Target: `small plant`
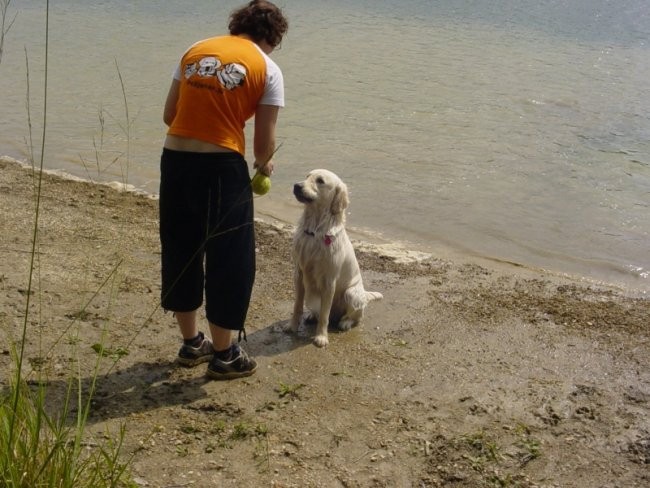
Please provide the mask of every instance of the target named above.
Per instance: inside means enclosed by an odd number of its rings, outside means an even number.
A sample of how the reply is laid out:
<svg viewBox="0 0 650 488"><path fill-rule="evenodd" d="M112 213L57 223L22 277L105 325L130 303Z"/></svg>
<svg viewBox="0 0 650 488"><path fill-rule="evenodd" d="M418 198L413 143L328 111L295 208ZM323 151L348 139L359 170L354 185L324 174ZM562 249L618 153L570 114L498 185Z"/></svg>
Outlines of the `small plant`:
<svg viewBox="0 0 650 488"><path fill-rule="evenodd" d="M224 420L220 419L215 422L214 426L210 429L210 433L213 434L222 434L226 429L226 424Z"/></svg>
<svg viewBox="0 0 650 488"><path fill-rule="evenodd" d="M353 377L353 375L347 372L343 371L339 372L335 372L331 373L333 377L334 376L338 376Z"/></svg>
<svg viewBox="0 0 650 488"><path fill-rule="evenodd" d="M240 422L234 425L233 431L230 436L230 439L235 440L243 440L247 438L256 437L265 437L268 433L268 429L266 425L260 424L254 426L245 422Z"/></svg>
<svg viewBox="0 0 650 488"><path fill-rule="evenodd" d="M500 452L500 448L497 443L488 438L484 432L482 431L470 435L466 435L461 438L464 443L471 448L472 454L467 454L462 457L468 460L472 469L478 472L484 472L488 463L498 463L503 457Z"/></svg>
<svg viewBox="0 0 650 488"><path fill-rule="evenodd" d="M244 439L250 435L250 426L247 424L242 422L235 425L232 433L230 437L233 439Z"/></svg>
<svg viewBox="0 0 650 488"><path fill-rule="evenodd" d="M260 470L268 473L271 469L270 450L269 445L269 441L268 436L266 431L265 431L262 439L257 442L255 450L254 457L257 461L256 465Z"/></svg>
<svg viewBox="0 0 650 488"><path fill-rule="evenodd" d="M483 472L485 468L486 462L486 458L482 456L475 457L468 455L463 455L463 458L468 461L472 470L479 472Z"/></svg>
<svg viewBox="0 0 650 488"><path fill-rule="evenodd" d="M474 451L491 461L497 461L501 458L499 446L493 441L489 439L483 431L481 431L474 434L464 436L463 439Z"/></svg>
<svg viewBox="0 0 650 488"><path fill-rule="evenodd" d="M489 486L497 488L508 488L516 486L513 482L512 478L509 474L504 476L496 473L487 478L488 487Z"/></svg>
<svg viewBox="0 0 650 488"><path fill-rule="evenodd" d="M487 442L485 445L485 450L487 458L491 461L498 461L503 457L500 452L500 446L494 442Z"/></svg>
<svg viewBox="0 0 650 488"><path fill-rule="evenodd" d="M108 357L114 359L118 359L129 354L128 350L124 348L120 347L113 348L109 348L104 345L100 343L94 343L91 347L99 356L104 357Z"/></svg>
<svg viewBox="0 0 650 488"><path fill-rule="evenodd" d="M234 425L233 431L230 436L231 439L236 440L242 440L247 438L253 435L253 431L251 426L245 422L241 422Z"/></svg>
<svg viewBox="0 0 650 488"><path fill-rule="evenodd" d="M175 451L176 449L176 452L177 456L182 457L187 457L189 454L189 450L187 446L181 445L177 445Z"/></svg>
<svg viewBox="0 0 650 488"><path fill-rule="evenodd" d="M67 313L65 315L68 319L86 321L93 317L93 313L86 311L88 310L78 310L80 311Z"/></svg>
<svg viewBox="0 0 650 488"><path fill-rule="evenodd" d="M533 438L527 437L519 441L519 446L525 451L523 452L520 460L522 466L531 461L540 457L541 455L541 447L540 442Z"/></svg>
<svg viewBox="0 0 650 488"><path fill-rule="evenodd" d="M193 434L200 433L201 429L193 425L190 425L187 424L180 426L179 430L183 433L186 434Z"/></svg>
<svg viewBox="0 0 650 488"><path fill-rule="evenodd" d="M519 424L515 427L514 431L520 438L516 445L524 452L520 452L517 456L522 466L533 460L541 456L541 443L536 439L531 436L531 431L529 427L523 424Z"/></svg>
<svg viewBox="0 0 650 488"><path fill-rule="evenodd" d="M281 382L279 388L276 389L280 398L288 397L292 399L299 399L298 390L299 390L307 385L299 384L289 385Z"/></svg>

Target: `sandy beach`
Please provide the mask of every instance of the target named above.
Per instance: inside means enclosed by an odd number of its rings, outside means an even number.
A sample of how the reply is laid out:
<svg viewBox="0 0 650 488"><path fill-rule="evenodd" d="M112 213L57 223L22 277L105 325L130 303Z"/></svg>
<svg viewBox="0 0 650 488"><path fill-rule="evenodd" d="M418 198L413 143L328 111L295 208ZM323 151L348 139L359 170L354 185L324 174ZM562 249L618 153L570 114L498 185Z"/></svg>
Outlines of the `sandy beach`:
<svg viewBox="0 0 650 488"><path fill-rule="evenodd" d="M514 266L492 266L478 261L452 262L431 257L404 261L359 242L357 249L366 288L382 292L384 299L369 306L363 324L347 333L330 333L330 346L322 350L311 345L309 326L293 337L280 331L292 310L290 228L257 221L257 278L247 324L248 339L244 347L259 361L259 371L250 378L222 383L206 379L204 365L188 370L173 363L181 341L173 317L159 309L159 249L156 200L104 186L43 174L35 255L31 255L36 203L36 174L7 159L0 159L0 320L3 336L0 365L4 383L13 367L10 344L21 335L29 292L25 378L47 378L49 406L55 411L70 377L80 370L82 387L89 388L98 356L93 345L102 343L107 356L101 361L88 429L89 441L118 435L121 424L126 428L123 456L130 459L135 484L151 488L236 486L257 487L637 487L650 486L650 300L631 296L625 290L596 286L583 281ZM31 291L28 287L31 257L34 262Z"/></svg>

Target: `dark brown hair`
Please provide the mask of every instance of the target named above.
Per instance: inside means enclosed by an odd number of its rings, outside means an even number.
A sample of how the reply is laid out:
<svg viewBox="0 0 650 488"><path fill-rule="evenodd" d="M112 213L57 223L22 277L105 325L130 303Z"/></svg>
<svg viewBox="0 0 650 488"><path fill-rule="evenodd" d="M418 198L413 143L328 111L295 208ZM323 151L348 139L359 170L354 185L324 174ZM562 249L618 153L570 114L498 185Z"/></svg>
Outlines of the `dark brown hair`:
<svg viewBox="0 0 650 488"><path fill-rule="evenodd" d="M270 46L275 47L280 44L284 35L288 29L288 22L284 16L280 8L266 0L252 0L247 5L235 10L231 13L230 20L228 27L231 35L247 35L255 42L266 41Z"/></svg>

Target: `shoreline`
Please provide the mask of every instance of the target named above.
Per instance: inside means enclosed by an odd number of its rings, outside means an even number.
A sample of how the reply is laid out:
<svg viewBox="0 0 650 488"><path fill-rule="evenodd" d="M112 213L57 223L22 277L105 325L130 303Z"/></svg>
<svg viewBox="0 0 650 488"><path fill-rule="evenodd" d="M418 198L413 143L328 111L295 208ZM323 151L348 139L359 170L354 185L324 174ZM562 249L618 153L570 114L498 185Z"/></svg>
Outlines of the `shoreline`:
<svg viewBox="0 0 650 488"><path fill-rule="evenodd" d="M614 289L632 298L648 298L650 294L650 283L640 283L636 286L630 281L607 281L588 276L572 274L493 257L477 255L439 244L433 249L428 246L402 242L389 242L385 239L376 235L348 227L348 233L356 249L365 252L377 253L387 257L400 264L410 264L429 259L438 259L452 262L458 265L470 265L474 264L489 267L500 273L518 273L528 276L539 274L545 275L550 279L575 281L585 286ZM124 184L118 181L97 181L77 176L62 170L43 169L43 173L54 177L76 182L108 187L119 192L124 192L154 200L158 200L158 195L142 190L131 184ZM255 217L256 221L287 233L293 232L294 224L274 215L273 210L266 209L263 203L256 204ZM8 156L0 156L0 161L15 165L25 170L32 170L31 166L25 162Z"/></svg>

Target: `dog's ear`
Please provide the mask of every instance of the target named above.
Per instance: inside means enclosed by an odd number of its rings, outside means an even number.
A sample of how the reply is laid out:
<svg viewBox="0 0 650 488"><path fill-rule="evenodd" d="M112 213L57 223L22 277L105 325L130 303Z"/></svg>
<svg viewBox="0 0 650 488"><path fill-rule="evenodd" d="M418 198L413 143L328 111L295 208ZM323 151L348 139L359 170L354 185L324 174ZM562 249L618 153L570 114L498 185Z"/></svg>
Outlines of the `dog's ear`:
<svg viewBox="0 0 650 488"><path fill-rule="evenodd" d="M332 214L338 214L344 211L348 207L349 201L347 186L343 183L341 183L337 186L334 197L332 201L331 210Z"/></svg>

